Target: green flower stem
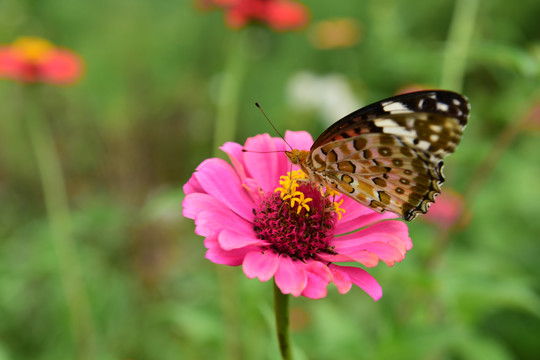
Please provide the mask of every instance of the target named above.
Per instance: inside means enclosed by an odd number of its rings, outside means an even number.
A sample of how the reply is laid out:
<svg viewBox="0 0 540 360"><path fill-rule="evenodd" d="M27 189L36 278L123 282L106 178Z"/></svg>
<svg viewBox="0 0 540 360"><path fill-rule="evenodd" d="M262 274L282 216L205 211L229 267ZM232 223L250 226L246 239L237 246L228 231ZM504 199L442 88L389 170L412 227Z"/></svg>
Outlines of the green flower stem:
<svg viewBox="0 0 540 360"><path fill-rule="evenodd" d="M456 91L462 91L467 54L473 33L475 21L479 3L479 0L456 0L455 6L444 55L442 71L441 86L444 89L450 89Z"/></svg>
<svg viewBox="0 0 540 360"><path fill-rule="evenodd" d="M527 117L525 114L520 121L511 121L507 127L501 132L493 144L491 149L470 178L470 182L468 183L464 192L464 197L468 203L472 203L493 171L496 165L508 149L515 141L519 134L521 134L525 128ZM463 226L466 219L462 213L461 219L458 222L458 226Z"/></svg>
<svg viewBox="0 0 540 360"><path fill-rule="evenodd" d="M245 44L248 28L242 31L232 32L231 44L225 66L219 86L217 102L217 109L214 133L214 142L213 147L215 156L220 157L224 155L217 148L228 141L234 141L238 122L238 105L241 85L245 74L246 57Z"/></svg>
<svg viewBox="0 0 540 360"><path fill-rule="evenodd" d="M441 82L441 88L448 89L460 92L462 90L465 73L467 55L474 29L475 20L479 4L479 0L456 0L453 14L443 59ZM424 265L429 268L434 268L441 260L447 248L451 238L450 233L456 229L456 227L441 231L438 236L439 240L435 244L431 256L427 257Z"/></svg>
<svg viewBox="0 0 540 360"><path fill-rule="evenodd" d="M293 359L291 345L290 341L289 324L289 295L283 294L274 281L274 306L275 310L276 324L277 336L279 344L280 352L283 360L289 360Z"/></svg>
<svg viewBox="0 0 540 360"><path fill-rule="evenodd" d="M214 128L214 137L213 148L214 156L223 158L224 154L218 148L228 141L234 141L238 122L238 105L241 86L245 72L246 58L244 39L249 28L244 30L230 33L230 44L224 69L219 86L217 99L216 118ZM234 360L242 357L242 346L237 335L241 331L240 327L238 301L238 283L234 273L228 269L221 267L217 271L217 275L220 286L221 308L225 325L224 350L224 358Z"/></svg>
<svg viewBox="0 0 540 360"><path fill-rule="evenodd" d="M240 303L238 287L238 275L237 268L232 268L220 266L217 269L217 277L219 285L220 297L220 304L224 326L224 339L224 352L223 359L234 360L243 358L243 350L240 336L237 335L242 332L241 325L241 312L239 308Z"/></svg>
<svg viewBox="0 0 540 360"><path fill-rule="evenodd" d="M78 354L78 359L95 359L96 338L88 300L83 284L75 245L72 234L70 214L63 173L50 128L41 116L37 108L36 88L28 88L23 95L26 95L25 108L26 126L35 156L43 191L47 214L50 225L53 244L58 258L59 273L65 297L70 314L73 334L75 338Z"/></svg>

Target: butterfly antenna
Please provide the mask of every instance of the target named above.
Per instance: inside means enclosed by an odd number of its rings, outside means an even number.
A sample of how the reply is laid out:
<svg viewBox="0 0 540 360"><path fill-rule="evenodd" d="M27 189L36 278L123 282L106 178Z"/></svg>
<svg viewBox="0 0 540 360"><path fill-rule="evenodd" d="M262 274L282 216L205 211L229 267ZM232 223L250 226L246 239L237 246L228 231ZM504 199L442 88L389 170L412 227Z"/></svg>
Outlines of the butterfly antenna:
<svg viewBox="0 0 540 360"><path fill-rule="evenodd" d="M257 101L256 103L255 101L255 106L257 106L262 113L263 115L274 130L284 141L292 150L292 146L286 141L284 137L277 129L267 116L262 108Z"/></svg>

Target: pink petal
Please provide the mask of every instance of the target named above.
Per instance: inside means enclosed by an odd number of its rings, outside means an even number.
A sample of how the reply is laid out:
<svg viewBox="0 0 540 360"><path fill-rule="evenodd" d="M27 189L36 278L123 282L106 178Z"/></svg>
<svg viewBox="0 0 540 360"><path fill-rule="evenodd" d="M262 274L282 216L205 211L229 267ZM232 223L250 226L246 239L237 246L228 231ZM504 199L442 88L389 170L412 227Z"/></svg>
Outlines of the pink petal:
<svg viewBox="0 0 540 360"><path fill-rule="evenodd" d="M412 247L412 243L409 236L409 230L407 224L402 221L389 220L391 221L386 221L375 224L366 229L361 231L366 235L378 233L386 233L391 234L401 239L408 244L407 249L409 251Z"/></svg>
<svg viewBox="0 0 540 360"><path fill-rule="evenodd" d="M289 171L298 169L297 165L293 167L286 155L285 152L288 148L283 139L279 138L273 138L274 144L276 151L281 151L281 153L277 153L276 161L277 159L276 168L276 175L279 177L286 174Z"/></svg>
<svg viewBox="0 0 540 360"><path fill-rule="evenodd" d="M329 265L329 269L331 272L333 277L333 281L337 288L339 293L341 294L345 294L346 293L351 289L352 285L351 279L349 277L346 273L341 271L337 269L337 266L331 265Z"/></svg>
<svg viewBox="0 0 540 360"><path fill-rule="evenodd" d="M266 10L265 19L272 28L279 31L282 31L299 28L306 25L309 19L307 8L303 4L290 1L275 1L269 2Z"/></svg>
<svg viewBox="0 0 540 360"><path fill-rule="evenodd" d="M282 138L278 137L273 137L272 140L273 140L276 151L281 151L284 153L285 151L290 150L288 145L286 144Z"/></svg>
<svg viewBox="0 0 540 360"><path fill-rule="evenodd" d="M5 47L0 47L0 76L20 80L22 65L21 61L15 54L11 47Z"/></svg>
<svg viewBox="0 0 540 360"><path fill-rule="evenodd" d="M319 254L319 258L328 262L357 262L362 264L367 267L373 267L377 265L379 261L379 257L375 253L363 250L354 252L350 252L346 254L331 255L327 254Z"/></svg>
<svg viewBox="0 0 540 360"><path fill-rule="evenodd" d="M182 212L183 216L187 218L194 219L198 213L205 210L225 208L224 204L215 198L207 194L203 193L192 193L187 195L184 199L182 203Z"/></svg>
<svg viewBox="0 0 540 360"><path fill-rule="evenodd" d="M303 268L301 261L294 261L288 256L281 255L279 258L279 265L274 277L277 285L283 294L291 294L296 297L300 296L307 284L307 275Z"/></svg>
<svg viewBox="0 0 540 360"><path fill-rule="evenodd" d="M226 229L242 232L246 234L253 233L253 229L252 224L244 220L229 210L222 209L224 210L210 210L200 211L195 218L195 233L202 236L208 236Z"/></svg>
<svg viewBox="0 0 540 360"><path fill-rule="evenodd" d="M401 262L404 258L404 253L400 252L397 248L391 245L381 242L373 242L364 245L364 250L375 254L389 266L393 266L395 262Z"/></svg>
<svg viewBox="0 0 540 360"><path fill-rule="evenodd" d="M347 254L332 254L322 253L322 252L317 255L317 260L321 260L327 263L333 262L331 263L340 262L345 262L356 261Z"/></svg>
<svg viewBox="0 0 540 360"><path fill-rule="evenodd" d="M269 244L265 241L256 238L252 230L248 233L242 233L232 230L225 229L219 233L218 241L221 247L225 250L232 250L242 248L249 246L264 246Z"/></svg>
<svg viewBox="0 0 540 360"><path fill-rule="evenodd" d="M403 248L405 250L410 250L412 247L412 243L408 234L408 229L406 224L400 221L389 220L377 223L364 229L346 235L338 236L333 239L333 242L344 242L350 240L355 240L360 243L366 243L372 241L382 241L379 236L390 235L393 237L382 237L390 242L397 241L398 246Z"/></svg>
<svg viewBox="0 0 540 360"><path fill-rule="evenodd" d="M356 267L339 266L333 264L329 266L332 270L339 271L345 273L354 284L358 286L366 292L370 296L376 301L382 297L382 288L375 279L364 270Z"/></svg>
<svg viewBox="0 0 540 360"><path fill-rule="evenodd" d="M257 277L261 281L266 281L270 279L275 274L279 264L279 255L274 252L269 250L264 252L259 249L248 253L244 259L243 264L243 270L247 277L251 279Z"/></svg>
<svg viewBox="0 0 540 360"><path fill-rule="evenodd" d="M324 298L327 294L327 288L328 284L332 281L332 275L330 271L327 266L322 263L318 261L311 261L307 263L305 269L308 277L308 281L306 287L302 293L302 295L313 299L317 299Z"/></svg>
<svg viewBox="0 0 540 360"><path fill-rule="evenodd" d="M382 260L390 266L403 259L407 250L411 248L412 244L408 235L407 225L399 221L385 221L373 225L357 232L334 238L331 245L335 247L335 251L339 254L347 255L353 258L367 266L374 266L374 264L366 263L357 258L358 254L364 256L363 252L367 251L375 254Z"/></svg>
<svg viewBox="0 0 540 360"><path fill-rule="evenodd" d="M265 193L273 192L279 185L279 176L284 175L283 173L278 173L279 156L285 156L283 154L267 151L275 151L276 149L273 139L267 134L261 134L247 139L244 148L249 151L244 152L244 159L249 176L255 179ZM269 152L267 153L256 153L258 152Z"/></svg>
<svg viewBox="0 0 540 360"><path fill-rule="evenodd" d="M82 76L83 68L82 61L79 56L72 52L64 49L54 49L47 56L47 60L41 64L40 68L43 79L43 81L58 84L66 84L75 82Z"/></svg>
<svg viewBox="0 0 540 360"><path fill-rule="evenodd" d="M228 142L219 148L223 151L228 155L231 162L241 180L243 180L247 177L245 171L245 165L243 161L243 157L244 153L242 151L243 147L240 144L232 142Z"/></svg>
<svg viewBox="0 0 540 360"><path fill-rule="evenodd" d="M218 234L220 234L216 232L206 237L205 238L203 242L205 247L208 249L210 249L214 247L218 247L221 248L218 241Z"/></svg>
<svg viewBox="0 0 540 360"><path fill-rule="evenodd" d="M220 159L212 158L206 160L199 165L195 174L198 181L206 192L218 199L234 212L246 220L251 221L254 217L252 210L254 206L250 197L242 186L239 177L230 164Z"/></svg>
<svg viewBox="0 0 540 360"><path fill-rule="evenodd" d="M255 180L251 178L246 178L243 183L243 186L247 193L250 197L252 199L252 203L257 204L261 204L264 198L264 194L261 193L261 190L256 180Z"/></svg>
<svg viewBox="0 0 540 360"><path fill-rule="evenodd" d="M204 243L208 250L205 255L207 259L217 264L220 264L232 266L237 266L241 265L246 255L251 252L254 251L253 247L242 248L242 249L228 251L223 249L219 246L217 234L206 237Z"/></svg>
<svg viewBox="0 0 540 360"><path fill-rule="evenodd" d="M311 135L307 132L303 131L285 131L285 139L287 143L291 145L293 149L304 150L309 150L313 144L313 139Z"/></svg>
<svg viewBox="0 0 540 360"><path fill-rule="evenodd" d="M362 228L383 220L397 218L396 214L389 212L385 212L384 214L380 214L365 206L346 196L342 196L344 201L342 207L345 211L342 217L342 219L337 221L335 231L336 234L342 234Z"/></svg>
<svg viewBox="0 0 540 360"><path fill-rule="evenodd" d="M380 244L390 246L398 252L400 256L404 256L406 252L405 243L399 238L391 234L379 233L365 235L358 233L353 233L332 241L332 246L335 246L335 250L337 253L345 255L363 250L369 250L372 244Z"/></svg>
<svg viewBox="0 0 540 360"><path fill-rule="evenodd" d="M194 193L202 193L206 192L204 190L194 175L192 175L188 182L183 186L183 190L186 195Z"/></svg>

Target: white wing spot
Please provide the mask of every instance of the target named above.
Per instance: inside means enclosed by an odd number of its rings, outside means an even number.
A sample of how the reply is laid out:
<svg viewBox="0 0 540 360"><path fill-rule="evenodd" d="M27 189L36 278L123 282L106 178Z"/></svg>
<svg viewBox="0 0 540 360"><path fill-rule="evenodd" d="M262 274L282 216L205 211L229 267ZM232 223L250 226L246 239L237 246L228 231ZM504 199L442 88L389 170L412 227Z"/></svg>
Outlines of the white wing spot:
<svg viewBox="0 0 540 360"><path fill-rule="evenodd" d="M398 135L396 136L415 138L417 137L416 131L412 130L408 130L405 128L400 126L398 127L387 127L383 128L383 132L387 134Z"/></svg>
<svg viewBox="0 0 540 360"><path fill-rule="evenodd" d="M392 113L409 113L413 112L413 111L407 108L403 103L397 102L384 102L380 105L382 105L384 111Z"/></svg>
<svg viewBox="0 0 540 360"><path fill-rule="evenodd" d="M457 99L453 99L452 101L454 105L458 106L462 103Z"/></svg>
<svg viewBox="0 0 540 360"><path fill-rule="evenodd" d="M399 126L396 122L391 119L381 118L379 119L375 119L374 122L376 126L381 127L394 127Z"/></svg>
<svg viewBox="0 0 540 360"><path fill-rule="evenodd" d="M437 105L437 110L444 111L442 112L447 112L449 108L449 105L445 103L438 102Z"/></svg>
<svg viewBox="0 0 540 360"><path fill-rule="evenodd" d="M425 151L427 151L430 147L431 146L430 142L424 140L420 140L418 144L416 146L421 149Z"/></svg>
<svg viewBox="0 0 540 360"><path fill-rule="evenodd" d="M375 125L382 128L384 133L389 134L406 137L416 137L416 132L405 128L401 126L391 119L380 118L374 120Z"/></svg>
<svg viewBox="0 0 540 360"><path fill-rule="evenodd" d="M441 132L443 127L440 125L431 124L430 126L429 124L429 128L434 132L439 133Z"/></svg>
<svg viewBox="0 0 540 360"><path fill-rule="evenodd" d="M437 142L439 139L439 135L435 134L431 134L430 137L430 141L433 142Z"/></svg>

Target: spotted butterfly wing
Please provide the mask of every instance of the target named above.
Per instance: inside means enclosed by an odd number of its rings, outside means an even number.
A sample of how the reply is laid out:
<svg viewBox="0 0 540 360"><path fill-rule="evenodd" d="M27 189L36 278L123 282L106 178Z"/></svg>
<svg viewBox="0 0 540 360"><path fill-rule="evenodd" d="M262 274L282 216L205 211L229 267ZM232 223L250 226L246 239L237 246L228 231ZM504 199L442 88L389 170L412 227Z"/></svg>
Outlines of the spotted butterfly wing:
<svg viewBox="0 0 540 360"><path fill-rule="evenodd" d="M410 93L391 97L360 109L337 121L318 137L309 151L295 150L286 153L291 162L298 165L313 181L332 188L371 208L380 213L387 211L393 212L408 220L414 219L418 213L426 213L435 196L440 193L440 185L444 182L442 159L455 150L460 141L463 129L467 123L469 112L469 103L462 95L448 91L434 90Z"/></svg>

